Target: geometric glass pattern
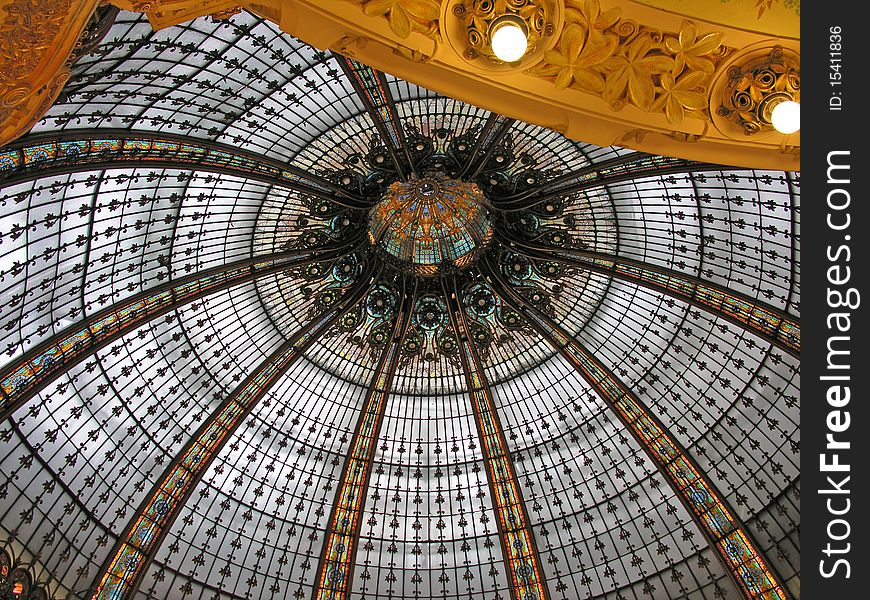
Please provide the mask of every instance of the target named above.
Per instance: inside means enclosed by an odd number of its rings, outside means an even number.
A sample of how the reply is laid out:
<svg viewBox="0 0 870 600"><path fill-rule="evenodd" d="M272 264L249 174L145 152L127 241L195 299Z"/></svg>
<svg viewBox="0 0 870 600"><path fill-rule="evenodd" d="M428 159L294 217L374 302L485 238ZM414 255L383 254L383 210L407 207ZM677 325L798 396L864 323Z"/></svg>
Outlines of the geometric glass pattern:
<svg viewBox="0 0 870 600"><path fill-rule="evenodd" d="M736 518L732 509L723 502L721 495L700 471L692 459L669 434L648 408L578 342L572 338L559 326L533 309L522 311L543 335L594 388L639 442L666 477L683 502L696 516L704 533L746 598L765 600L787 600L786 592L759 551L756 543L750 540L745 527Z"/></svg>
<svg viewBox="0 0 870 600"><path fill-rule="evenodd" d="M0 154L0 382L5 383L0 438L0 572L0 588L58 600L103 592L133 598L305 600L330 593L369 600L638 598L704 600L788 599L799 596L800 242L800 173L720 166L590 144L453 99L295 39L266 18L244 11L223 20L200 18L155 31L146 16L122 10L104 38L72 66L70 78L42 121ZM463 187L452 199L428 202L426 181ZM432 6L394 1L392 19L415 19ZM409 213L384 211L393 186L406 196ZM304 330L312 334L290 359L288 345Z"/></svg>
<svg viewBox="0 0 870 600"><path fill-rule="evenodd" d="M674 271L651 267L630 259L614 258L591 252L577 252L566 250L561 252L561 258L586 268L635 282L651 289L662 291L719 315L771 341L781 348L795 356L800 355L800 325L798 321L761 301ZM547 256L535 250L529 250L535 256Z"/></svg>
<svg viewBox="0 0 870 600"><path fill-rule="evenodd" d="M169 468L138 512L138 518L134 521L96 583L91 600L113 600L130 597L162 538L198 481L215 457L278 379L303 355L304 351L338 319L349 306L361 297L362 286L357 286L357 292L351 294L295 334L272 355L225 400L199 429L181 453L177 462Z"/></svg>
<svg viewBox="0 0 870 600"><path fill-rule="evenodd" d="M499 529L503 551L506 558L511 597L516 600L546 600L550 597L543 579L537 547L533 535L506 439L484 372L467 327L466 316L462 309L451 306L451 318L460 336L460 356L467 381L469 397L477 426L477 433L483 448L490 486L495 503Z"/></svg>
<svg viewBox="0 0 870 600"><path fill-rule="evenodd" d="M210 272L181 278L177 281L159 286L154 290L138 295L98 312L81 323L70 327L59 334L58 339L46 341L0 370L0 414L3 418L20 406L55 377L115 339L183 304L262 275L327 258L327 254L303 252L255 261L247 260L210 270Z"/></svg>
<svg viewBox="0 0 870 600"><path fill-rule="evenodd" d="M349 597L349 586L353 573L353 566L372 461L386 405L389 400L389 391L398 362L404 334L409 322L412 302L406 302L400 314L396 316L392 332L380 358L377 371L363 405L351 443L351 449L348 455L329 521L328 536L324 543L317 577L316 600L344 600Z"/></svg>

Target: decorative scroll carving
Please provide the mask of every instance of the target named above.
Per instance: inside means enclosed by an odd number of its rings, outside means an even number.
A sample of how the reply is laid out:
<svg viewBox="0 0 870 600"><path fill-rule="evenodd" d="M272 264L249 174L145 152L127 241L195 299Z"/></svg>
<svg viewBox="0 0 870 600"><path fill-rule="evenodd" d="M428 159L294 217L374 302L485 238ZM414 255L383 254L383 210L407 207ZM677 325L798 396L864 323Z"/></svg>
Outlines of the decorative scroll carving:
<svg viewBox="0 0 870 600"><path fill-rule="evenodd" d="M76 44L74 49L67 62L70 67L80 60L80 59L96 49L102 41L114 23L117 16L120 11L118 7L111 5L102 5L95 11Z"/></svg>
<svg viewBox="0 0 870 600"><path fill-rule="evenodd" d="M448 42L463 59L479 68L501 72L520 71L540 61L542 56L555 42L554 38L563 20L564 3L557 0L504 0L500 1L478 0L449 0L443 10L442 31ZM491 35L498 20L505 17L521 24L527 35L527 49L523 57L513 63L506 63L495 56L491 46Z"/></svg>
<svg viewBox="0 0 870 600"><path fill-rule="evenodd" d="M26 83L59 33L71 7L71 0L37 0L31 1L15 0L3 7L4 16L0 28L0 58L3 62L0 71L0 101L4 116L35 90L26 88Z"/></svg>
<svg viewBox="0 0 870 600"><path fill-rule="evenodd" d="M754 135L758 133L772 131L771 112L778 103L785 100L800 101L800 70L799 59L795 53L776 45L766 53L753 55L728 67L727 77L717 114L726 118L740 127L745 135Z"/></svg>
<svg viewBox="0 0 870 600"><path fill-rule="evenodd" d="M587 92L589 98L571 93L552 96L560 107L575 105L598 114L584 130L584 139L601 145L620 140L651 152L710 157L711 150L722 155L716 162L766 168L790 168L796 166L797 143L790 150L760 139L765 136L738 137L719 128L717 110L722 95L712 94L717 102L710 106L713 73L722 73L724 56L734 54L736 49L723 46L724 32L699 33L696 24L686 21L678 28L668 19L652 19L640 24L623 17L620 6L603 7L598 0L541 0L555 11L544 23L540 44L518 63L506 64L479 56L470 63L454 40L453 29L465 36L460 17L452 12L464 0L352 0L342 9L339 4L325 12L312 0L197 0L112 0L112 4L127 10L146 12L154 28L162 28L208 14L225 19L241 5L278 23L293 36L323 30L324 47L337 48L357 59L455 97L457 90L445 90L436 76L441 65L454 69L473 64L476 71L490 71L496 75L521 72L553 84L557 92L572 90ZM0 37L4 38L0 55L0 147L24 133L44 114L70 77L67 61L99 0L0 0ZM511 95L498 106L491 77L461 73L459 78L471 83L463 100L489 106L528 121L552 126L552 111L539 109L554 102L532 84L530 92L541 101L527 106ZM627 134L636 129L637 110L632 113L633 124L626 130L619 129L624 120L613 113L631 103L652 116L639 118L649 125L639 129L663 135ZM346 44L331 37L339 15L343 24L353 12L361 17L359 24L345 34ZM298 28L280 15L297 10L309 16ZM721 137L739 139L748 152L737 152L720 144ZM496 6L532 6L528 0L500 0ZM664 133L658 115L662 115L677 128ZM419 80L406 74L409 65L420 66ZM571 137L577 136L576 125L558 128ZM439 51L439 47L448 43L456 50L455 56ZM699 122L715 122L717 127L696 131ZM597 99L605 100L613 110L597 108ZM378 48L385 43L392 51L384 55ZM424 35L435 45L421 47ZM377 39L378 43L364 47L367 41ZM573 108L559 108L575 115ZM685 126L686 117L694 118Z"/></svg>

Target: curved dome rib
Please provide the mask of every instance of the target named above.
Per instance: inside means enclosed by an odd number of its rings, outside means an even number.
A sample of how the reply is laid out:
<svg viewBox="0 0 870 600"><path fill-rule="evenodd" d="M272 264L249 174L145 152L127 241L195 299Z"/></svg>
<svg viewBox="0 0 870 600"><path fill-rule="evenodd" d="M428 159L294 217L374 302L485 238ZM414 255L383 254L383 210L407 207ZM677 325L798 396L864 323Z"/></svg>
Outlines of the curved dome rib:
<svg viewBox="0 0 870 600"><path fill-rule="evenodd" d="M800 174L734 169L567 140L562 134L476 108L307 45L248 12L220 22L202 18L154 32L146 18L122 10L103 41L76 63L65 93L10 157L0 198L0 327L5 331L0 369L41 361L32 349L64 341L67 330L89 335L91 322L168 288L191 297L172 300L162 318L138 314L106 345L72 354L37 374L39 386L0 427L0 548L31 561L33 581L56 600L83 594L118 549L164 478L226 398L257 374L280 347L334 306L362 264L384 266L358 301L318 337L239 422L172 514L128 598L209 600L313 598L330 567L323 555L344 543L342 588L350 599L506 598L517 593L516 563L499 522L508 514L493 481L514 488L528 535L534 538L539 580L550 600L630 598L751 599L665 472L569 358L497 295L481 261L511 251L521 264L502 275L529 305L635 397L712 486L784 588L774 592L799 597L799 360L800 292ZM412 166L421 177L443 177L479 186L491 218L492 237L463 235L479 257L428 278L411 273L365 239L371 209L393 183L412 181ZM493 476L460 350L475 360L513 477ZM378 433L369 443L364 491L343 470L360 438L353 435L373 382L388 373ZM250 275L241 273L215 294L183 285L236 267L327 247L344 255ZM388 312L402 303L397 288L403 277L419 286L404 341L390 336ZM61 144L130 141L150 139L114 156L57 156ZM332 537L343 491L353 488L357 528ZM397 364L379 366L386 339L396 345ZM450 322L450 312L464 320L464 341ZM334 244L356 236L358 246Z"/></svg>
<svg viewBox="0 0 870 600"><path fill-rule="evenodd" d="M405 179L417 175L415 164L411 157L403 129L397 113L394 100L390 92L384 74L352 59L336 54L336 60L366 109L383 141L387 145L392 160L398 173ZM402 152L402 158L397 154Z"/></svg>
<svg viewBox="0 0 870 600"><path fill-rule="evenodd" d="M270 388L305 352L324 333L349 309L365 295L370 278L375 271L374 265L369 264L365 272L358 275L358 279L333 306L302 328L269 357L228 396L199 428L166 470L136 512L104 565L98 574L88 594L94 600L107 600L130 597L137 590L145 570L153 559L169 528L212 461Z"/></svg>
<svg viewBox="0 0 870 600"><path fill-rule="evenodd" d="M647 265L640 261L602 253L570 249L559 249L556 261L623 279L687 302L714 315L722 317L770 342L795 357L800 356L800 324L799 320L763 302L713 283L655 265ZM504 238L518 253L530 258L549 259L554 248L522 240L509 235Z"/></svg>
<svg viewBox="0 0 870 600"><path fill-rule="evenodd" d="M532 325L597 391L609 407L657 465L703 533L737 587L746 598L773 598L784 600L789 598L786 589L746 527L739 520L736 513L688 453L639 399L611 372L576 340L538 309L522 301L491 265L487 263L489 277L498 282L502 300L524 314Z"/></svg>
<svg viewBox="0 0 870 600"><path fill-rule="evenodd" d="M458 340L458 351L467 387L467 395L472 407L479 441L483 451L488 483L494 502L497 519L497 525L508 576L510 594L513 600L549 600L550 596L543 574L538 548L529 520L526 505L513 464L509 448L494 400L471 333L459 288L454 279L452 289L445 281L443 289L449 316Z"/></svg>
<svg viewBox="0 0 870 600"><path fill-rule="evenodd" d="M416 283L402 280L401 303L393 318L391 327L385 340L373 379L368 390L358 418L350 444L350 448L335 495L316 575L315 600L348 598L358 546L364 504L367 497L373 459L386 405L390 399L390 389L405 341L405 336L409 326L416 296Z"/></svg>
<svg viewBox="0 0 870 600"><path fill-rule="evenodd" d="M460 179L466 176L471 169L475 169L469 179L474 178L485 165L488 158L497 147L499 143L515 124L515 120L493 112L487 119L475 143L472 147L465 165L457 175Z"/></svg>
<svg viewBox="0 0 870 600"><path fill-rule="evenodd" d="M570 172L543 183L539 187L498 199L499 208L506 211L519 211L526 210L549 200L555 199L587 190L646 177L692 172L721 171L724 166L711 163L704 163L671 157L653 156L640 153L633 153Z"/></svg>
<svg viewBox="0 0 870 600"><path fill-rule="evenodd" d="M23 138L0 153L0 188L41 178L96 169L126 168L140 166L189 169L233 175L282 187L352 208L368 208L368 202L318 175L264 156L230 146L196 139L181 135L163 134L141 131L99 129L95 130L79 130L58 135L42 134Z"/></svg>
<svg viewBox="0 0 870 600"><path fill-rule="evenodd" d="M352 244L342 243L333 248L325 247L246 259L209 269L160 285L110 306L52 336L7 365L0 370L0 391L2 395L0 406L0 421L4 420L59 376L109 344L154 319L203 297L240 284L294 267L301 267L335 259L344 254Z"/></svg>
<svg viewBox="0 0 870 600"><path fill-rule="evenodd" d="M502 141L508 134L515 124L515 121L501 115L494 115L496 118L493 123L493 129L490 129L485 126L479 137L480 143L474 146L465 168L461 171L461 175L473 180L478 177L487 164L490 158L498 149ZM476 156L481 149L483 152L479 159Z"/></svg>

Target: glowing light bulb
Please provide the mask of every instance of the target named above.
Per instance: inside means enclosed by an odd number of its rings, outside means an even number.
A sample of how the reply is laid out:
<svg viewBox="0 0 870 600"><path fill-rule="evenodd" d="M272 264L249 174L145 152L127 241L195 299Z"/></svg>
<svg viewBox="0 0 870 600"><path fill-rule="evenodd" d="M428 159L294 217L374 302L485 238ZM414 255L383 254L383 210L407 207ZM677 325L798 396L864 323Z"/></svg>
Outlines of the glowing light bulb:
<svg viewBox="0 0 870 600"><path fill-rule="evenodd" d="M521 27L511 21L507 21L502 24L496 23L491 38L491 46L494 54L501 60L505 62L514 62L520 59L526 53L528 41L525 33Z"/></svg>
<svg viewBox="0 0 870 600"><path fill-rule="evenodd" d="M774 128L781 133L786 134L790 134L794 133L800 129L800 104L793 101L783 101L776 105L771 112L771 122Z"/></svg>

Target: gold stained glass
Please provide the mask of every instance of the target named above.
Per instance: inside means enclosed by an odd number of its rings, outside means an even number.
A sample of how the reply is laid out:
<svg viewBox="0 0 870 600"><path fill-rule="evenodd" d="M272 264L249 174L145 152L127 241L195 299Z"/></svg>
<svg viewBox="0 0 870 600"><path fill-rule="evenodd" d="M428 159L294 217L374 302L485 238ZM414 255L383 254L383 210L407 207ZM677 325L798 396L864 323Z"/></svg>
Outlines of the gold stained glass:
<svg viewBox="0 0 870 600"><path fill-rule="evenodd" d="M451 269L461 269L473 264L494 235L491 215L483 193L476 184L450 179L425 178L392 183L383 199L370 211L368 233L370 242L381 249L389 258L411 273L421 276L432 276Z"/></svg>

